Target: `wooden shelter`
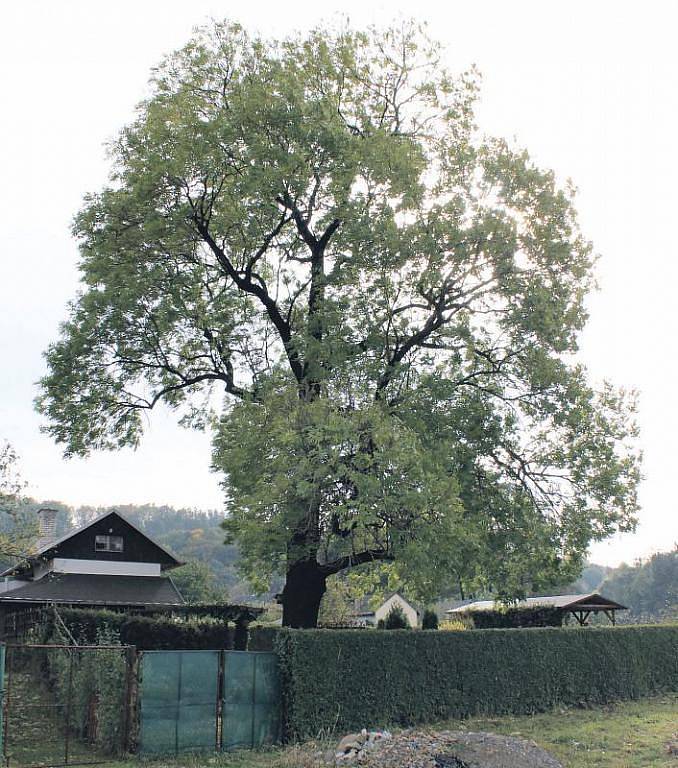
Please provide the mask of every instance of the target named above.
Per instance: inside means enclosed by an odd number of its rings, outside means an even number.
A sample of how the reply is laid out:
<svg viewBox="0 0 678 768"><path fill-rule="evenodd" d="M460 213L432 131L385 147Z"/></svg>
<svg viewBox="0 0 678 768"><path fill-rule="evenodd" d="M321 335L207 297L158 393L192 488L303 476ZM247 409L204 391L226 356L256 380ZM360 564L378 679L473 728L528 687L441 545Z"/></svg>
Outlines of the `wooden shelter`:
<svg viewBox="0 0 678 768"><path fill-rule="evenodd" d="M616 622L616 610L626 610L628 608L595 592L589 594L579 594L530 597L512 604L508 609L527 612L531 610L549 609L558 612L563 620L572 615L580 626L587 626L589 618L593 615L603 613L614 626ZM492 600L483 600L461 605L446 612L450 616L468 615L472 617L474 613L499 613L507 610Z"/></svg>

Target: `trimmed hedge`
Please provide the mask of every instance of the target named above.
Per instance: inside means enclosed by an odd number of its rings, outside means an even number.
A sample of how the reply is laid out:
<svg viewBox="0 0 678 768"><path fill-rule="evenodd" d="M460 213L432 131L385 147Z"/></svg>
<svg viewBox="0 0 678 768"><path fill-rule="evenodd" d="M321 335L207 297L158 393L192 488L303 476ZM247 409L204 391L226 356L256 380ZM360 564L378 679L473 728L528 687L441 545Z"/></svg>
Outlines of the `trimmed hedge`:
<svg viewBox="0 0 678 768"><path fill-rule="evenodd" d="M235 639L235 630L221 622L179 622L163 617L147 617L114 612L105 610L61 609L60 615L72 636L80 643L96 644L102 632L114 635L122 645L134 645L140 650L194 650L233 649ZM52 634L51 626L47 634Z"/></svg>
<svg viewBox="0 0 678 768"><path fill-rule="evenodd" d="M563 623L564 613L561 608L549 606L542 606L534 608L510 607L505 610L479 610L471 611L464 615L469 617L475 629L506 628L561 627Z"/></svg>
<svg viewBox="0 0 678 768"><path fill-rule="evenodd" d="M281 627L277 626L250 626L249 631L247 650L252 651L261 651L270 652L275 650L275 645L276 637L283 631Z"/></svg>
<svg viewBox="0 0 678 768"><path fill-rule="evenodd" d="M282 630L275 639L281 663L284 726L287 739L302 739L335 730L345 732L363 728L411 724L477 715L522 714L550 709L558 705L586 705L639 697L667 690L678 690L678 625L613 628L481 630L469 632Z"/></svg>

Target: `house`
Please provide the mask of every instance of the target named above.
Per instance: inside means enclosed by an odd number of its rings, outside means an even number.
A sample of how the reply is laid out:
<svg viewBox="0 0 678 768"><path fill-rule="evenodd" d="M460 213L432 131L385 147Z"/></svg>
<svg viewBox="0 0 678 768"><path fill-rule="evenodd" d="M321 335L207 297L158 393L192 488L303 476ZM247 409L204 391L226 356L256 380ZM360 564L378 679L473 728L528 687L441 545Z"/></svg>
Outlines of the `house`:
<svg viewBox="0 0 678 768"><path fill-rule="evenodd" d="M603 612L613 625L616 623L616 610L627 610L626 607L597 593L579 594L531 597L520 601L509 607L523 613L532 613L537 617L540 609L546 609L553 613L560 624L572 614L581 626L586 626L590 616ZM478 617L483 614L483 626L491 626L492 615L505 613L493 600L485 600L464 604L445 612L452 617L459 616ZM533 626L540 626L539 620L529 624Z"/></svg>
<svg viewBox="0 0 678 768"><path fill-rule="evenodd" d="M184 599L166 572L182 564L175 556L115 511L102 514L83 526L59 538L53 537L57 510L43 509L39 511L40 537L34 551L23 560L0 574L0 637L15 634L19 624L30 625L32 617L47 606L58 605L72 607L161 612L178 609L185 605Z"/></svg>
<svg viewBox="0 0 678 768"><path fill-rule="evenodd" d="M399 593L393 592L382 602L376 610L372 611L368 610L366 605L355 613L355 618L358 623L364 626L377 626L380 621L385 620L392 608L396 607L400 607L411 628L416 628L419 623L419 611Z"/></svg>

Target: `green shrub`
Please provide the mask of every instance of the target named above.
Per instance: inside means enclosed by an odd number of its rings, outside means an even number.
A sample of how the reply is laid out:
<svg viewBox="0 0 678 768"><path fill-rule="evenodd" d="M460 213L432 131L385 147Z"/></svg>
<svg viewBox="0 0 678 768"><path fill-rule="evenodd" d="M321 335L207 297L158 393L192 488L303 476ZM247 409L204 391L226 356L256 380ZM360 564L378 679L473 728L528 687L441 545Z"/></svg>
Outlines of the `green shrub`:
<svg viewBox="0 0 678 768"><path fill-rule="evenodd" d="M422 629L427 630L438 630L438 617L436 612L430 609L426 609L423 615L422 622Z"/></svg>
<svg viewBox="0 0 678 768"><path fill-rule="evenodd" d="M505 609L476 610L463 614L471 621L474 628L479 629L502 628L561 627L563 623L563 610L553 606L539 606L537 607L509 607Z"/></svg>
<svg viewBox="0 0 678 768"><path fill-rule="evenodd" d="M251 628L250 626L247 649L251 651L265 651L269 652L274 650L276 636L281 631L281 627L277 626L273 627L257 626Z"/></svg>
<svg viewBox="0 0 678 768"><path fill-rule="evenodd" d="M125 644L133 645L142 650L193 650L232 649L234 645L234 629L228 627L222 622L178 622L167 619L140 617L131 617L121 626L121 641Z"/></svg>
<svg viewBox="0 0 678 768"><path fill-rule="evenodd" d="M410 627L409 623L402 609L399 605L393 605L386 617L384 625L384 629L409 629Z"/></svg>
<svg viewBox="0 0 678 768"><path fill-rule="evenodd" d="M232 649L234 645L234 629L219 621L181 621L163 616L139 616L105 610L62 609L59 613L70 635L66 635L60 627L51 624L45 629L48 637L58 632L60 642L69 643L71 637L81 644L97 644L102 633L114 639L116 643L136 646L138 650L195 650Z"/></svg>
<svg viewBox="0 0 678 768"><path fill-rule="evenodd" d="M70 729L75 737L94 746L104 754L109 755L120 754L124 750L123 735L127 689L127 661L124 648L106 647L98 650L55 647L46 651L44 670L48 676L46 680L52 693L60 703L70 699L69 716ZM108 646L120 645L113 633L101 630L95 638L97 645Z"/></svg>
<svg viewBox="0 0 678 768"><path fill-rule="evenodd" d="M283 630L277 635L276 646L281 662L284 725L287 739L313 737L323 731L345 732L361 728L404 725L477 715L533 713L560 705L586 705L639 697L666 690L678 690L678 626L663 626L570 629L482 630L470 632L381 632L326 630Z"/></svg>

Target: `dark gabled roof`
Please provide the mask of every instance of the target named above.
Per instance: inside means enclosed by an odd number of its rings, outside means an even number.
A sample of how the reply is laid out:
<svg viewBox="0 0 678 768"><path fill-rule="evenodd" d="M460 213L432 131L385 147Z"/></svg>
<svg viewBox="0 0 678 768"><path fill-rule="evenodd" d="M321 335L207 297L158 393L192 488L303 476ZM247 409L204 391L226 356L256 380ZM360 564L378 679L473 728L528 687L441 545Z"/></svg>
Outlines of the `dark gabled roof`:
<svg viewBox="0 0 678 768"><path fill-rule="evenodd" d="M39 580L28 582L24 585L0 594L0 605L37 604L49 603L96 606L129 606L138 607L183 606L185 602L170 578L161 576L125 576L98 574L70 574L52 573Z"/></svg>
<svg viewBox="0 0 678 768"><path fill-rule="evenodd" d="M567 610L599 611L604 610L626 610L626 607L597 593L589 593L587 594L579 594L531 597L517 602L511 607L522 608L555 607ZM490 600L472 602L449 610L445 613L462 613L478 611L492 611L497 609L497 602Z"/></svg>
<svg viewBox="0 0 678 768"><path fill-rule="evenodd" d="M179 560L166 548L153 539L119 512L113 510L102 513L83 525L68 532L62 536L46 543L33 552L25 559L0 573L0 577L23 573L30 569L32 563L41 559L49 559L50 553L60 545L110 516L116 516L126 524L146 539L165 554L173 563L170 567L180 566L184 563Z"/></svg>

